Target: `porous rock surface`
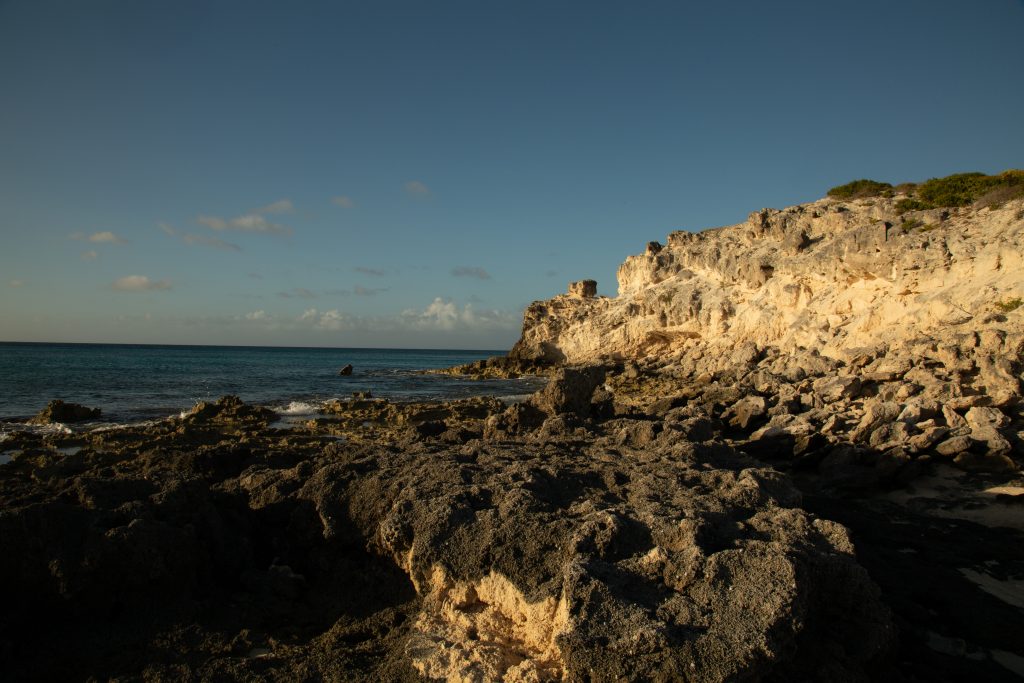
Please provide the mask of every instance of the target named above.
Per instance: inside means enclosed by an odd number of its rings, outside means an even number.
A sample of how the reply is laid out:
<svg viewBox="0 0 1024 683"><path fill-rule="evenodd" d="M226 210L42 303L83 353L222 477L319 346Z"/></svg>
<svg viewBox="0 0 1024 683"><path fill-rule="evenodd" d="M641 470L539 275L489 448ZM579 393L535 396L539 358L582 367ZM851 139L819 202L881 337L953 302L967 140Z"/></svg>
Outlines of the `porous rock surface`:
<svg viewBox="0 0 1024 683"><path fill-rule="evenodd" d="M889 613L862 567L844 527L800 510L800 495L786 478L713 438L641 418L601 417L601 377L592 369L563 372L521 409L536 413L540 424L508 421L510 407L493 400L403 405L359 399L337 403L322 417L288 429L271 428L271 414L228 397L158 425L65 436L19 436L17 457L0 471L0 600L0 658L11 680L43 678L334 680L790 680L825 674L832 680L863 680L894 639ZM61 455L71 439L81 448L75 454Z"/></svg>

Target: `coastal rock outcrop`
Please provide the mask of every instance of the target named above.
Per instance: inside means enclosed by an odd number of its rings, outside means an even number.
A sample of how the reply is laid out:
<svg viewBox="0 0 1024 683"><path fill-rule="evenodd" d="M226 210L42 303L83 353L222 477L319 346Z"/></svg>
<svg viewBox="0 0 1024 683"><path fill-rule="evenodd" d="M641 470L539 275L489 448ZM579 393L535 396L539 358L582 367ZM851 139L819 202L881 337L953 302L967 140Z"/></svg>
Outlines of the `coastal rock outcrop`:
<svg viewBox="0 0 1024 683"><path fill-rule="evenodd" d="M930 345L946 367L976 371L990 394L1019 395L1020 387L1009 350L1019 350L1022 342L1021 310L1015 307L1024 293L1024 200L1013 200L998 208L963 208L900 213L895 196L843 201L830 198L781 210L767 209L752 213L745 223L696 233L677 231L668 236L667 244L627 258L618 271L618 294L615 298L579 296L574 282L568 294L532 304L526 311L522 335L510 356L575 364L705 354L714 370L729 364L732 350L744 344L791 353L809 349L846 364L864 352L877 356L892 352L911 359L919 347ZM959 336L972 336L973 344L952 343Z"/></svg>
<svg viewBox="0 0 1024 683"><path fill-rule="evenodd" d="M58 423L69 423L99 419L101 415L101 410L97 408L90 408L74 403L70 403L57 399L49 402L47 406L29 421L32 424L44 425Z"/></svg>

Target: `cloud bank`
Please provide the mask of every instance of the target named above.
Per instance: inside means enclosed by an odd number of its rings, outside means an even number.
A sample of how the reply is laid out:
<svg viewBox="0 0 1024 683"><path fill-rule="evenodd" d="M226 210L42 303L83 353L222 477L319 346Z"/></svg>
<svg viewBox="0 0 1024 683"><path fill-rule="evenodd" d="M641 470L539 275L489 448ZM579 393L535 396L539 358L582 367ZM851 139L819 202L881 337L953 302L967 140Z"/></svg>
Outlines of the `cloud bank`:
<svg viewBox="0 0 1024 683"><path fill-rule="evenodd" d="M288 213L294 210L294 206L290 199L282 199L244 214L228 219L222 217L202 214L195 219L197 223L215 231L234 231L266 234L289 235L294 231L288 226L270 221L266 218L266 214L277 214Z"/></svg>

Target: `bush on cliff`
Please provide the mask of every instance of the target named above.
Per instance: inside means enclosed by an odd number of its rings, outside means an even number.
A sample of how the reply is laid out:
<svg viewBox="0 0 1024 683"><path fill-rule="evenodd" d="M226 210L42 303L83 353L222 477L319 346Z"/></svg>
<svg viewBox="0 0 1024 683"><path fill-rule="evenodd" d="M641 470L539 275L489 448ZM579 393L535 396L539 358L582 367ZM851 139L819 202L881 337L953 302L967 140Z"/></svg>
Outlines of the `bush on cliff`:
<svg viewBox="0 0 1024 683"><path fill-rule="evenodd" d="M846 184L834 187L828 190L828 196L839 199L854 199L872 197L883 195L892 191L892 184L866 179L859 179Z"/></svg>

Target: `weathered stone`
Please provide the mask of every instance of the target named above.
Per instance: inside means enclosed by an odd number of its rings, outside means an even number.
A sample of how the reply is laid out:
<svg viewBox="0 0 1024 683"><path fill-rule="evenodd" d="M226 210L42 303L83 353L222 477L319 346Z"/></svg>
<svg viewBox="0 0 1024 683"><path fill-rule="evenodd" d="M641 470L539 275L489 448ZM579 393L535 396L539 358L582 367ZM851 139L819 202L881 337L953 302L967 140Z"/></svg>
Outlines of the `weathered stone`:
<svg viewBox="0 0 1024 683"><path fill-rule="evenodd" d="M860 378L856 376L841 376L839 377L825 377L815 380L813 384L813 393L825 403L833 403L844 400L851 400L859 396L862 384Z"/></svg>

